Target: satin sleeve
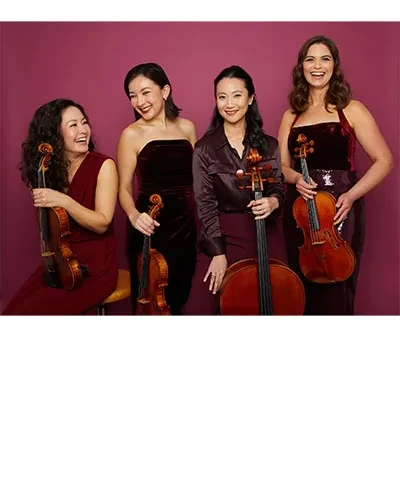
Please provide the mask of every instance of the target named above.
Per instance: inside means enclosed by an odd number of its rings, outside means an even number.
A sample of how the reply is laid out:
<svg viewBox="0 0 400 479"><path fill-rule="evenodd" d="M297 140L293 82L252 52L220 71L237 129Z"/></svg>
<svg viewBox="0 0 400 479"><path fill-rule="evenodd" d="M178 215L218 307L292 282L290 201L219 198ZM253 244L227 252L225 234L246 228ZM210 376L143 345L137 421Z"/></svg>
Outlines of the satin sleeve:
<svg viewBox="0 0 400 479"><path fill-rule="evenodd" d="M225 244L221 232L219 218L218 203L214 187L212 175L209 174L209 169L210 157L206 150L206 145L195 147L193 155L193 176L194 192L197 205L199 219L201 223L201 229L199 243L199 248L210 257L218 255L225 254Z"/></svg>

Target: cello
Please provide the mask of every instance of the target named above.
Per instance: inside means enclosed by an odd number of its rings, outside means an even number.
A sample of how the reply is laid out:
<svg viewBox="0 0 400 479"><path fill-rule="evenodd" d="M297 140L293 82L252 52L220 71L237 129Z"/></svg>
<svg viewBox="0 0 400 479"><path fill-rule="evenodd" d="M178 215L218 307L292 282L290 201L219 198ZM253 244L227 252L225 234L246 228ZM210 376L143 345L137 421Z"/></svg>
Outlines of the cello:
<svg viewBox="0 0 400 479"><path fill-rule="evenodd" d="M305 200L300 195L293 204L293 215L299 228L303 231L304 243L299 249L299 262L300 268L305 277L312 282L325 284L344 281L351 276L355 268L356 260L354 253L350 245L340 235L334 224L334 217L336 213L336 198L331 194L324 191L317 191L313 198ZM305 134L299 134L297 141L300 145L294 149L300 153L294 158L300 158L302 173L305 181L311 185L311 181L306 160L309 153L313 153L314 140L308 142Z"/></svg>
<svg viewBox="0 0 400 479"><path fill-rule="evenodd" d="M67 290L71 290L79 286L88 272L88 267L78 263L69 246L68 236L71 235L68 215L64 208L58 207L51 207L49 208L39 207L39 221L41 241L41 252L44 268L44 273L43 277L45 285L56 288L63 288ZM43 143L38 146L38 151L43 154L39 162L38 175L38 188L46 188L46 183L45 174L49 167L50 160L53 153L53 149L50 144Z"/></svg>
<svg viewBox="0 0 400 479"><path fill-rule="evenodd" d="M266 229L265 220L255 220L257 233L257 259L253 258L244 259L232 264L226 271L221 287L220 298L220 304L221 314L228 315L300 315L304 312L305 304L305 293L303 284L297 275L281 261L273 259L268 260ZM272 182L276 180L268 173L271 169L271 165L266 163L265 167L258 166L262 158L256 149L251 149L250 153L247 158L250 166L250 171L245 173L241 170L236 171L236 176L240 181L246 176L251 176L251 186L239 186L240 189L251 188L254 194L254 200L263 198L263 182Z"/></svg>
<svg viewBox="0 0 400 479"><path fill-rule="evenodd" d="M151 247L151 236L144 235L143 249L138 258L138 264L139 286L136 305L136 315L170 315L170 311L165 299L164 290L168 283L168 266L166 261L162 254L155 249ZM153 206L151 206L148 213L151 218L155 219L159 213L160 209L164 207L161 197L157 194L152 194L149 199Z"/></svg>

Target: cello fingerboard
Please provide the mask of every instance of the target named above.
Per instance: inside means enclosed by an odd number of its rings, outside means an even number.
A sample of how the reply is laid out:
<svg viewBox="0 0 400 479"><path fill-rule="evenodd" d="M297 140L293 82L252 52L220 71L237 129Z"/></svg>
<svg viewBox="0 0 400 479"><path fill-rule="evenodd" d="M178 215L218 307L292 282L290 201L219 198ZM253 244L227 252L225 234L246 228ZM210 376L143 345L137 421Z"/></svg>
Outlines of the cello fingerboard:
<svg viewBox="0 0 400 479"><path fill-rule="evenodd" d="M271 285L269 267L266 230L265 220L256 220L257 242L258 275L260 315L273 315L273 309ZM257 200L262 198L262 191L255 191L255 199Z"/></svg>

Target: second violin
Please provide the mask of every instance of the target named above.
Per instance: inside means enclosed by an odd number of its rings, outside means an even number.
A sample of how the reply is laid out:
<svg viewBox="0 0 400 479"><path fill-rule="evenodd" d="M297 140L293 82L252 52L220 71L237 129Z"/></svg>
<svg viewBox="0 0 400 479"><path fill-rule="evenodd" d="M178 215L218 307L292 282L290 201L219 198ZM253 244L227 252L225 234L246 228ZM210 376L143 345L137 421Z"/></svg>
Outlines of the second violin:
<svg viewBox="0 0 400 479"><path fill-rule="evenodd" d="M165 299L164 290L168 283L168 266L166 261L162 254L155 249L151 247L151 237L146 235L144 237L143 250L138 259L139 288L137 297L136 308L137 315L170 315L169 307ZM161 197L157 194L150 195L150 201L153 205L150 209L148 215L154 219L158 215L161 208L163 208L163 203Z"/></svg>

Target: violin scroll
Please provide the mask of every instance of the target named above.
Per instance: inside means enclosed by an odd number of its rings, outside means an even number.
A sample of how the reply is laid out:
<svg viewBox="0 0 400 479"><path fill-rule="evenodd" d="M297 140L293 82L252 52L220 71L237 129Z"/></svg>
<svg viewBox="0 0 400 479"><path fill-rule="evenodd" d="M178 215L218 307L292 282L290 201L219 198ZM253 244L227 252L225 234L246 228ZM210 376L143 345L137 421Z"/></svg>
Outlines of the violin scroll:
<svg viewBox="0 0 400 479"><path fill-rule="evenodd" d="M149 199L152 204L155 205L151 207L148 214L153 219L155 219L158 215L160 211L164 206L161 196L157 194L152 194Z"/></svg>
<svg viewBox="0 0 400 479"><path fill-rule="evenodd" d="M303 157L304 158L308 158L308 153L313 153L314 151L314 140L309 140L311 141L307 142L307 137L303 134L299 134L297 139L296 141L301 145L298 147L294 148L294 152L295 151L300 153L294 156L295 159Z"/></svg>

